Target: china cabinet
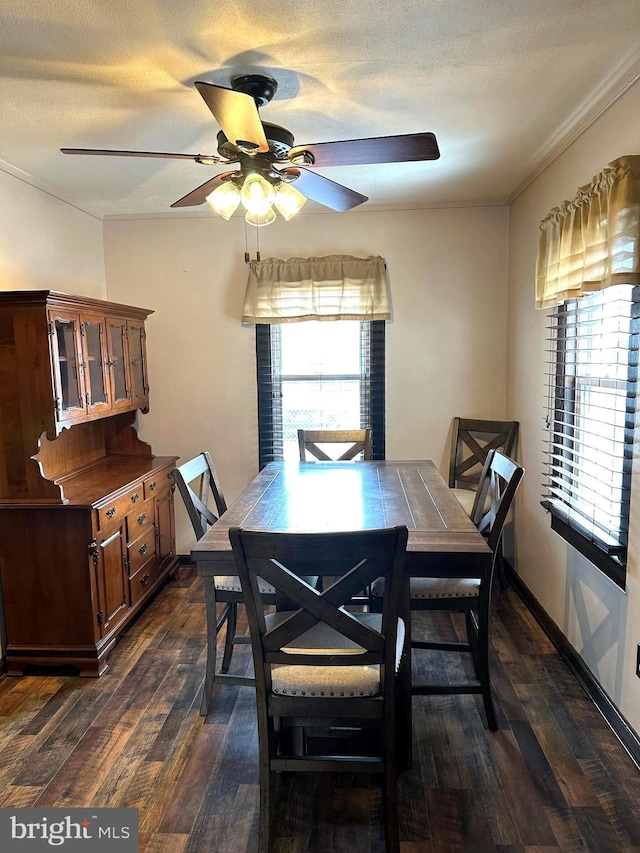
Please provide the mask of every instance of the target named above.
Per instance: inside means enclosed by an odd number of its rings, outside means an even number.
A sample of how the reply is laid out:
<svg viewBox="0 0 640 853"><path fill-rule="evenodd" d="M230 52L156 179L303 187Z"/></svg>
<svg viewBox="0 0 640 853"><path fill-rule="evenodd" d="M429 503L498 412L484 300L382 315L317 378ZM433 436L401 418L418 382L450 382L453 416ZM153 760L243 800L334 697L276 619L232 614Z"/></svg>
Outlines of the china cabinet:
<svg viewBox="0 0 640 853"><path fill-rule="evenodd" d="M81 675L100 675L107 667L107 657L118 635L177 566L173 513L173 491L168 475L177 457L157 457L136 432L137 411L148 411L149 393L147 374L145 321L152 311L53 291L0 292L0 566L6 630L6 669L15 676L35 667L68 665Z"/></svg>

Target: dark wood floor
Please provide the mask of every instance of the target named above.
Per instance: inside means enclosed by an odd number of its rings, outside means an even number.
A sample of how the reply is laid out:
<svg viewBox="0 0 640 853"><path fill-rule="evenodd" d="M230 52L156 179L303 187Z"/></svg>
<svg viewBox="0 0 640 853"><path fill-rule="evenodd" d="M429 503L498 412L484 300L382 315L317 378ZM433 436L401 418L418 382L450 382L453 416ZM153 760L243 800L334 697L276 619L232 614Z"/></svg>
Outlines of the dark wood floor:
<svg viewBox="0 0 640 853"><path fill-rule="evenodd" d="M107 673L97 680L55 675L6 678L0 685L0 806L128 806L140 809L140 850L146 853L253 853L257 846L257 740L251 688L220 687L214 708L205 721L198 712L204 668L204 612L202 583L184 568L178 580L167 586L115 647ZM640 774L519 599L510 591L497 595L493 630L494 682L499 702L499 732L488 732L477 697L414 698L414 768L400 779L402 853L453 853L459 851L622 853L640 850ZM286 776L280 787L280 853L382 853L380 792L367 778L318 777ZM249 666L249 647L237 648L233 665ZM452 635L458 625L447 616L439 618L438 629Z"/></svg>

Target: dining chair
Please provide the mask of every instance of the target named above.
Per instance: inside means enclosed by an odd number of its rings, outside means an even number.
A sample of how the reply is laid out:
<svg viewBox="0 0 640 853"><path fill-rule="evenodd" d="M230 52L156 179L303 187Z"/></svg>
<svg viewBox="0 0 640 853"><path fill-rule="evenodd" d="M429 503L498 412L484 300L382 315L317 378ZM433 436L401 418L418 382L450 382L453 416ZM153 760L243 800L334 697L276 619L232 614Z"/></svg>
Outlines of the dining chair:
<svg viewBox="0 0 640 853"><path fill-rule="evenodd" d="M277 772L329 772L374 773L382 775L384 831L387 853L399 853L397 779L399 739L411 726L401 726L411 701L410 690L398 690L401 664L408 671L409 657L403 654L406 643L404 613L407 587L404 563L407 539L406 526L353 532L275 533L231 527L229 535L246 602L255 669L259 743L260 802L259 851L272 853L274 842L276 812L275 795ZM378 577L383 577L388 591L380 614L349 612L345 606L354 594ZM292 602L290 610L266 614L261 606L258 577L263 577ZM322 574L336 576L336 566L342 567L339 577L322 592L305 582L299 575L320 564ZM354 749L353 732L372 735L365 751ZM336 737L348 731L351 738Z"/></svg>
<svg viewBox="0 0 640 853"><path fill-rule="evenodd" d="M342 430L316 430L298 429L298 439L300 455L300 461L336 461L352 460L361 453L364 460L371 460L371 428L364 429ZM327 445L331 446L348 444L348 446L338 457L332 457L327 452ZM308 454L313 458L310 460ZM336 452L340 452L339 448Z"/></svg>
<svg viewBox="0 0 640 853"><path fill-rule="evenodd" d="M246 644L250 642L249 636L236 634L238 607L244 600L240 582L238 576L215 576L212 584L205 584L205 602L207 618L207 666L200 714L207 714L216 678L222 676L222 680L245 684L249 680L243 676L238 680L233 676L227 675L231 662L234 644ZM192 459L173 469L169 476L175 484L183 500L197 540L201 539L208 528L226 511L227 507L215 468L209 453L205 450ZM262 604L266 606L276 604L275 588L262 580L259 585ZM226 623L226 632L220 672L216 673L216 648L217 636ZM216 606L217 602L224 605L218 615Z"/></svg>
<svg viewBox="0 0 640 853"><path fill-rule="evenodd" d="M470 516L481 478L481 474L488 452L492 449L500 450L505 456L511 456L518 432L520 422L471 419L456 417L454 421L450 456L448 485L469 516Z"/></svg>
<svg viewBox="0 0 640 853"><path fill-rule="evenodd" d="M489 729L496 730L497 724L492 694L489 667L489 633L492 584L497 555L505 521L524 472L523 468L501 453L492 449L488 453L482 487L477 493L472 515L477 528L486 537L492 556L489 568L482 574L461 563L455 567L440 567L434 562L430 576L410 579L410 611L464 611L467 637L465 642L448 642L420 638L416 625L412 626L411 639L412 654L417 650L433 650L471 653L477 680L461 683L420 683L412 679L411 695L481 694ZM384 582L376 581L372 587L372 610L380 610L380 600L384 593Z"/></svg>

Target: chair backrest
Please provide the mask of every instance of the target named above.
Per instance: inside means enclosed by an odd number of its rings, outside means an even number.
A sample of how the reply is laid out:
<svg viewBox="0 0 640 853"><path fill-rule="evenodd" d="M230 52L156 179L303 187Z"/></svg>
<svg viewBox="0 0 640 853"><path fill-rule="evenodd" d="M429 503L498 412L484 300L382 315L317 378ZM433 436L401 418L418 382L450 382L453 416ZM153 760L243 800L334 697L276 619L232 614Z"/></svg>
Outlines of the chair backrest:
<svg viewBox="0 0 640 853"><path fill-rule="evenodd" d="M298 436L300 461L308 461L307 452L318 461L342 461L354 459L361 452L364 460L371 460L371 429L338 430L314 430L298 429ZM339 456L331 457L319 445L349 445Z"/></svg>
<svg viewBox="0 0 640 853"><path fill-rule="evenodd" d="M209 526L213 524L227 508L214 465L208 452L205 451L187 462L173 469L169 475L178 488L183 500L195 534L198 540L203 536ZM215 508L215 513L210 505L212 500Z"/></svg>
<svg viewBox="0 0 640 853"><path fill-rule="evenodd" d="M271 666L278 663L299 666L353 666L380 665L382 678L393 678L395 671L397 622L404 582L404 559L408 534L406 526L350 532L302 533L277 533L231 528L229 534L246 605L253 650L257 691L271 691ZM385 578L385 592L381 627L379 631L359 620L342 606L379 576ZM261 604L257 578L262 577L289 601L289 611L282 621L268 622ZM305 633L320 623L327 627L327 645L321 648L305 646ZM334 582L321 592L308 584L301 576L312 572L331 577Z"/></svg>
<svg viewBox="0 0 640 853"><path fill-rule="evenodd" d="M518 433L519 421L498 421L460 418L456 416L454 420L449 469L449 487L477 488L480 479L480 475L488 453L491 449L500 450L506 457L511 455Z"/></svg>
<svg viewBox="0 0 640 853"><path fill-rule="evenodd" d="M472 520L478 529L487 539L488 544L495 557L507 516L524 473L524 468L505 455L498 451L491 449L488 453L480 479L480 486L477 491L471 515Z"/></svg>

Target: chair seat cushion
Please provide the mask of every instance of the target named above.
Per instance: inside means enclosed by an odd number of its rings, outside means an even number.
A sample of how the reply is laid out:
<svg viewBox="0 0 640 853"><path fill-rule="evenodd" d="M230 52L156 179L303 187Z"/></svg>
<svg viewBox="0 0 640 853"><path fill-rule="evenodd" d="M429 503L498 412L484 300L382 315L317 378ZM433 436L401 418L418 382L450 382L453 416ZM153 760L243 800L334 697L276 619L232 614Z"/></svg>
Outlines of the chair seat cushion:
<svg viewBox="0 0 640 853"><path fill-rule="evenodd" d="M471 515L472 510L476 495L476 491L471 489L455 488L450 489L469 517Z"/></svg>
<svg viewBox="0 0 640 853"><path fill-rule="evenodd" d="M214 576L214 585L216 589L223 590L229 592L235 592L240 593L242 592L240 580L239 576ZM275 595L275 588L261 578L258 578L259 589L261 594L270 594Z"/></svg>
<svg viewBox="0 0 640 853"><path fill-rule="evenodd" d="M240 580L238 576L214 576L214 585L216 589L228 592L240 593L242 592ZM276 591L275 588L259 576L258 581L259 590L262 595L275 595ZM316 588L318 580L317 575L303 578L311 586Z"/></svg>
<svg viewBox="0 0 640 853"><path fill-rule="evenodd" d="M374 696L380 694L380 667L376 665L354 666L304 666L283 664L272 666L272 689L275 694L295 696L338 698L357 696ZM359 646L324 623L319 623L301 635L283 651L290 650L291 654L310 652L317 654L337 655L358 653ZM382 618L381 614L360 613L351 615L375 630L380 630ZM403 620L398 620L396 652L396 671L399 666L405 640L405 628ZM290 616L293 611L280 611L264 616L268 631Z"/></svg>
<svg viewBox="0 0 640 853"><path fill-rule="evenodd" d="M476 490L457 488L450 489L465 511L470 518L471 516L476 495ZM491 496L489 490L487 493L483 509L483 515L489 511L491 504Z"/></svg>
<svg viewBox="0 0 640 853"><path fill-rule="evenodd" d="M480 589L480 580L475 578L410 578L410 599L467 598L478 597Z"/></svg>

